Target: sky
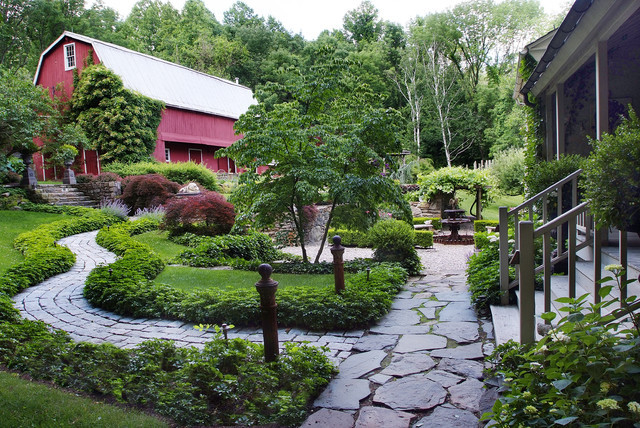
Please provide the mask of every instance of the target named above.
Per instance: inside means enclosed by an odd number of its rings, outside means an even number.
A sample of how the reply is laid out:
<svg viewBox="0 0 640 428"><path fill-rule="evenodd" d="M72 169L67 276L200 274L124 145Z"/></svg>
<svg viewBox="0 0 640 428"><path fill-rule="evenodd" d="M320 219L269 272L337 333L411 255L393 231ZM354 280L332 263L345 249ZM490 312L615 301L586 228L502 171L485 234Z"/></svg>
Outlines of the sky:
<svg viewBox="0 0 640 428"><path fill-rule="evenodd" d="M265 18L271 15L283 24L286 29L295 34L301 33L306 40L315 40L323 30L341 29L344 15L349 11L357 8L363 0L323 0L319 1L299 0L243 0L256 14ZM464 0L370 0L377 9L382 20L394 22L406 26L414 17L447 10ZM222 22L224 12L228 10L236 0L204 0L205 5L215 16L218 21ZM104 5L115 9L123 19L129 14L134 3L134 0L103 0ZM539 0L547 14L558 14L568 2L565 0ZM169 0L176 9L181 10L186 0ZM93 3L88 0L87 7Z"/></svg>

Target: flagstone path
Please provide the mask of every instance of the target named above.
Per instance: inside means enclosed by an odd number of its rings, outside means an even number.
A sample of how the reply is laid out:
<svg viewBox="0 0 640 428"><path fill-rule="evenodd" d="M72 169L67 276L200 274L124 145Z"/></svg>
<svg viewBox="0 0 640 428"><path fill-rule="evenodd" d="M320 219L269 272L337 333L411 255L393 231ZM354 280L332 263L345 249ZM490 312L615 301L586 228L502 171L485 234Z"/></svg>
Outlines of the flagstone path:
<svg viewBox="0 0 640 428"><path fill-rule="evenodd" d="M371 427L399 428L408 427L474 427L479 425L478 417L495 402L496 390L492 387L486 388L483 380L484 358L493 348L492 322L478 319L469 301L464 272L465 260L472 247L446 246L436 245L435 249L419 251L425 267L424 275L411 278L394 302L391 312L368 330L317 332L300 329L279 329L279 341L306 341L313 345L329 347L329 356L339 364L340 373L314 402L314 410L302 427L358 428ZM53 277L16 295L14 301L25 318L42 321L68 332L75 340L96 343L109 342L124 348L133 347L145 340L157 338L173 340L179 346L202 346L214 333L197 331L191 323L157 319L135 319L114 314L91 306L82 296L85 278L96 265L112 263L116 256L95 243L96 231L63 238L59 244L68 246L76 255L78 261L69 272ZM239 337L255 342L262 342L261 329L242 329L230 330L229 338Z"/></svg>

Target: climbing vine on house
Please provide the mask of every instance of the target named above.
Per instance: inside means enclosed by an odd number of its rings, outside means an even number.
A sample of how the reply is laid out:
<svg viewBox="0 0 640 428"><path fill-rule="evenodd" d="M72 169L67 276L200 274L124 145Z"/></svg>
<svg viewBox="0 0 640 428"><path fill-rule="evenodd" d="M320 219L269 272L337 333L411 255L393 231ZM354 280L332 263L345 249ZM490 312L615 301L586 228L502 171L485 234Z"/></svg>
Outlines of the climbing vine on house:
<svg viewBox="0 0 640 428"><path fill-rule="evenodd" d="M132 162L147 159L153 151L157 137L156 132L161 119L161 113L164 107L164 103L125 89L120 78L102 65L93 65L84 69L79 78L71 100L71 114L78 122L85 132L93 147L100 152L102 160L107 163L115 161Z"/></svg>

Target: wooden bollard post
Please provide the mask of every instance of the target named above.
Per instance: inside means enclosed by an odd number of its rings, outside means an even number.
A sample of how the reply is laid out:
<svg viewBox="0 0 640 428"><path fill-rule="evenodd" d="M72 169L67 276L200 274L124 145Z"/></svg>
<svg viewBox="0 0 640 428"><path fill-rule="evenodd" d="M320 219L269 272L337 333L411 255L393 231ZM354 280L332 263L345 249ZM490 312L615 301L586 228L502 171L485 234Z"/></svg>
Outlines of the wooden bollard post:
<svg viewBox="0 0 640 428"><path fill-rule="evenodd" d="M335 290L336 294L340 294L345 288L344 271L344 265L343 256L345 248L341 244L341 237L336 234L333 238L334 245L330 248L330 250L333 256L333 261L335 284Z"/></svg>
<svg viewBox="0 0 640 428"><path fill-rule="evenodd" d="M279 353L278 338L277 313L277 306L275 296L277 290L278 282L271 279L271 275L273 270L269 264L260 264L258 271L262 278L255 285L257 290L260 295L264 347L265 361L272 362L276 360Z"/></svg>

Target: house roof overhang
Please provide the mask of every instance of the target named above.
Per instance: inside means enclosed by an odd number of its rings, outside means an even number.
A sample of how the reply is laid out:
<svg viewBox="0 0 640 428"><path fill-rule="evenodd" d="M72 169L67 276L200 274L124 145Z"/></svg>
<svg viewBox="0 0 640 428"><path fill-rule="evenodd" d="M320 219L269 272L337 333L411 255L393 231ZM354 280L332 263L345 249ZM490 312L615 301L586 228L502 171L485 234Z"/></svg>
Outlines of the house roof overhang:
<svg viewBox="0 0 640 428"><path fill-rule="evenodd" d="M553 91L556 85L564 82L595 54L598 42L608 40L618 28L640 8L640 0L577 0L551 39L535 70L519 91L525 98L529 92L535 97L550 90Z"/></svg>

